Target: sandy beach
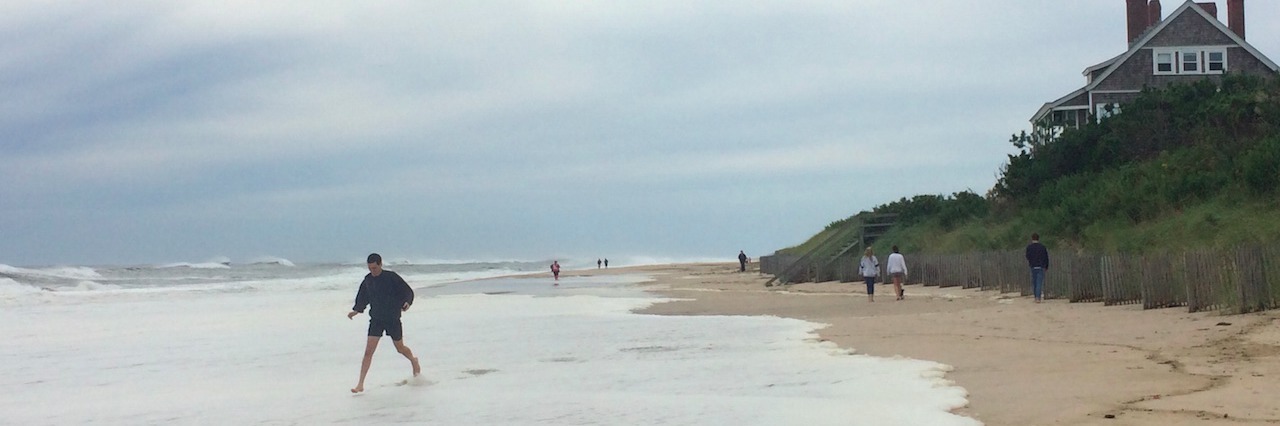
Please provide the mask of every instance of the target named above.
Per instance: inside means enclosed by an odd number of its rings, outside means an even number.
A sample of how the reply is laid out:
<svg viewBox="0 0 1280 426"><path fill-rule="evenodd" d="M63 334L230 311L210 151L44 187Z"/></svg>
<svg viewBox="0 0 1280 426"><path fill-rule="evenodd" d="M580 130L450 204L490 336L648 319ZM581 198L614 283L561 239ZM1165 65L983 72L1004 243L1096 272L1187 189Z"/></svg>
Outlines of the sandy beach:
<svg viewBox="0 0 1280 426"><path fill-rule="evenodd" d="M646 285L649 290L683 300L654 305L640 313L664 315L770 315L830 324L820 331L820 337L857 352L882 357L905 357L946 363L955 369L946 377L969 392L969 406L956 412L992 425L1239 425L1280 423L1280 333L1275 312L1241 315L1190 313L1181 308L1142 310L1140 306L1109 306L1053 300L1036 305L1028 297L971 289L907 286L905 301L893 301L891 286L877 285L877 301L868 302L863 283L808 283L769 289L762 284L770 277L752 269L740 274L736 263L672 265L569 271L561 276L640 273L653 276L655 281Z"/></svg>

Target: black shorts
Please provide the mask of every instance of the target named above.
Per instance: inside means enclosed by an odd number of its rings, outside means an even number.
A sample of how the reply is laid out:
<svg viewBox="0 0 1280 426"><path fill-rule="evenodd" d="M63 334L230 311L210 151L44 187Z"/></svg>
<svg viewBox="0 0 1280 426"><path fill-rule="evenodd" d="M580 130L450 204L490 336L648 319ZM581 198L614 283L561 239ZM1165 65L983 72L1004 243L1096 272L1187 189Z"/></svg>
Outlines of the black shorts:
<svg viewBox="0 0 1280 426"><path fill-rule="evenodd" d="M386 336L391 337L393 341L401 341L403 337L402 325L400 319L390 320L385 320L370 318L368 333L368 337L381 337L385 331Z"/></svg>

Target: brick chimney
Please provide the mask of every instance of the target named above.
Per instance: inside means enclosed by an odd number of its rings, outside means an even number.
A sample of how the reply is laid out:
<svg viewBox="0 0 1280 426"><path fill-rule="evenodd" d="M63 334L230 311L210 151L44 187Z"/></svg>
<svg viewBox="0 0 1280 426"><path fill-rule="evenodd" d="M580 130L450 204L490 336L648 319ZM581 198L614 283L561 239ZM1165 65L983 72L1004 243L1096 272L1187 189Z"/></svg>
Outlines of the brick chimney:
<svg viewBox="0 0 1280 426"><path fill-rule="evenodd" d="M1151 0L1148 6L1148 17L1149 17L1147 26L1149 28L1158 24L1162 21L1162 10L1160 0Z"/></svg>
<svg viewBox="0 0 1280 426"><path fill-rule="evenodd" d="M1227 0L1227 10L1229 21L1229 28L1238 36L1242 39L1245 39L1245 23L1244 0Z"/></svg>
<svg viewBox="0 0 1280 426"><path fill-rule="evenodd" d="M1148 0L1126 0L1127 23L1128 41L1131 45L1142 35L1149 26Z"/></svg>
<svg viewBox="0 0 1280 426"><path fill-rule="evenodd" d="M1216 19L1218 16L1216 3L1210 2L1196 2L1196 5L1202 8L1203 10Z"/></svg>

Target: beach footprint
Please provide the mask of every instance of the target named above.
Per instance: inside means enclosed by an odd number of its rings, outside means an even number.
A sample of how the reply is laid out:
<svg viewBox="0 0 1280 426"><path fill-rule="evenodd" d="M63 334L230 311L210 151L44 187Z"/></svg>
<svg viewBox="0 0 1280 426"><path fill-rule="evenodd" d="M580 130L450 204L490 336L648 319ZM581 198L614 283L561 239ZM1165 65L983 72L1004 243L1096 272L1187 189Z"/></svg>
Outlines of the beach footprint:
<svg viewBox="0 0 1280 426"><path fill-rule="evenodd" d="M423 376L419 375L405 379L395 383L395 386L430 386L436 383L428 379Z"/></svg>
<svg viewBox="0 0 1280 426"><path fill-rule="evenodd" d="M481 376L492 373L499 370L493 369L470 369L462 371L467 374L471 377L476 377Z"/></svg>

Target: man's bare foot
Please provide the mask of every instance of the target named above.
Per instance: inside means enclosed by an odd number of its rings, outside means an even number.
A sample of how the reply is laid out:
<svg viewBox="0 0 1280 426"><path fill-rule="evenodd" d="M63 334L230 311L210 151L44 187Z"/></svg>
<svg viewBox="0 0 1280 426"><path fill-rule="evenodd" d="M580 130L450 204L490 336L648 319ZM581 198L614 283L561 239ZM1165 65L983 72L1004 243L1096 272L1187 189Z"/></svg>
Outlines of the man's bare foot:
<svg viewBox="0 0 1280 426"><path fill-rule="evenodd" d="M363 390L364 390L362 385L358 385L357 387L351 389L351 392L354 394L363 392Z"/></svg>
<svg viewBox="0 0 1280 426"><path fill-rule="evenodd" d="M411 362L413 370L413 376L417 377L420 373L420 366L419 361L417 357L411 359Z"/></svg>

